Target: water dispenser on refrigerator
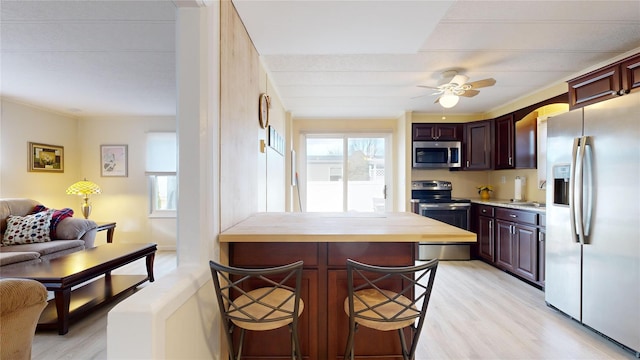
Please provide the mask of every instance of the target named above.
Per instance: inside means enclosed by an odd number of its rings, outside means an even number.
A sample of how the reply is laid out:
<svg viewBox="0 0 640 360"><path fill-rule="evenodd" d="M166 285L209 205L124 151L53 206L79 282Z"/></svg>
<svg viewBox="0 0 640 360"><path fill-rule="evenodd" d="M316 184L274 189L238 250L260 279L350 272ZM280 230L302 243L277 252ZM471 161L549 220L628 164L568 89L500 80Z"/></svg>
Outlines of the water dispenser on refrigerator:
<svg viewBox="0 0 640 360"><path fill-rule="evenodd" d="M557 165L553 167L553 175L554 179L553 190L553 203L557 205L569 205L570 171L570 165Z"/></svg>

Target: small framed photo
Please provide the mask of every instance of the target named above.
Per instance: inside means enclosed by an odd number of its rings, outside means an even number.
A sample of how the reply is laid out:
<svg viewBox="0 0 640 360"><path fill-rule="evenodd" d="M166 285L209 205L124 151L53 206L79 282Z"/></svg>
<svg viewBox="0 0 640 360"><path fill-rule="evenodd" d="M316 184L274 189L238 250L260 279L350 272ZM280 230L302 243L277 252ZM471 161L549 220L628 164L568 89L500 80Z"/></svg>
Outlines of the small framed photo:
<svg viewBox="0 0 640 360"><path fill-rule="evenodd" d="M31 142L28 143L29 159L29 171L36 172L57 172L61 173L64 172L64 150L63 146L50 145Z"/></svg>
<svg viewBox="0 0 640 360"><path fill-rule="evenodd" d="M101 145L101 177L128 177L128 145Z"/></svg>

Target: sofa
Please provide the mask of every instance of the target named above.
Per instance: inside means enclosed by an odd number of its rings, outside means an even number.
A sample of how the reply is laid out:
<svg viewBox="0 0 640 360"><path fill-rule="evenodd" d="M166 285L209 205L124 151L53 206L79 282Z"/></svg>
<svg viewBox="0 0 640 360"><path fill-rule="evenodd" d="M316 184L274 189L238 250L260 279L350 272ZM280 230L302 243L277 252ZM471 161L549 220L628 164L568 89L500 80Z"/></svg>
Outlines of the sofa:
<svg viewBox="0 0 640 360"><path fill-rule="evenodd" d="M9 267L23 266L25 264L36 263L56 258L74 252L93 247L97 231L97 225L94 221L82 218L74 217L72 209L65 209L64 216L59 216L56 221L51 219L51 214L59 214L64 212L53 209L48 209L36 200L21 198L13 199L0 199L0 241L2 241L0 248L0 271ZM14 233L20 230L17 223L28 220L33 221L34 216L38 216L43 228L50 225L50 232L45 236L34 241L29 240L16 244L21 241L12 241L5 236L6 232ZM15 216L11 220L10 227L8 221L10 216ZM41 212L35 215L34 208ZM49 223L44 222L48 216Z"/></svg>
<svg viewBox="0 0 640 360"><path fill-rule="evenodd" d="M0 279L0 324L0 359L25 360L31 359L31 348L38 320L47 303L47 292L44 285L34 280L26 279Z"/></svg>

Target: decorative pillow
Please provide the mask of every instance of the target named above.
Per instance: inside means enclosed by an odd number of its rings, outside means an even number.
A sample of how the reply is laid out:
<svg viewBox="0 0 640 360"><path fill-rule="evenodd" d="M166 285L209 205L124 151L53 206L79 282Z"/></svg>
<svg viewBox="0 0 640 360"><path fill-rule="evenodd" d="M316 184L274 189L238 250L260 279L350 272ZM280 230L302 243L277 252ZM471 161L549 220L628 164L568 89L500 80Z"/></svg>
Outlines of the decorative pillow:
<svg viewBox="0 0 640 360"><path fill-rule="evenodd" d="M50 225L53 213L55 210L52 209L31 215L27 215L23 217L10 215L7 219L7 228L1 243L5 246L12 245L38 243L51 241L50 232Z"/></svg>
<svg viewBox="0 0 640 360"><path fill-rule="evenodd" d="M65 218L72 217L74 213L71 208L64 208L60 210L54 210L51 221L50 226L50 239L57 239L56 229L58 224ZM43 205L36 205L29 214L35 214L43 211L50 210Z"/></svg>

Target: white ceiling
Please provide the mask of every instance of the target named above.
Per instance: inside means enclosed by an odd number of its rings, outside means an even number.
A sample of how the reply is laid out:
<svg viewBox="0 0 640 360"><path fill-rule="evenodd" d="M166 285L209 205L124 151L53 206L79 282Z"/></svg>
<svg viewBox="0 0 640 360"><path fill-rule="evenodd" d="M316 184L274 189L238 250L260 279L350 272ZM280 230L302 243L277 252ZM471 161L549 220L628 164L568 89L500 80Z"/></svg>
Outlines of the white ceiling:
<svg viewBox="0 0 640 360"><path fill-rule="evenodd" d="M446 113L481 113L556 84L610 59L640 48L640 1L442 1L420 0L413 1L233 0L284 105L296 117L395 117L406 111L437 113L443 112L429 91L416 85L437 85L442 70L456 69L473 81L491 77L497 80L496 86L481 89L477 97L461 99L458 105ZM86 0L82 1L23 1L1 0L1 95L81 116L99 115L175 115L175 3L169 0L125 1Z"/></svg>

